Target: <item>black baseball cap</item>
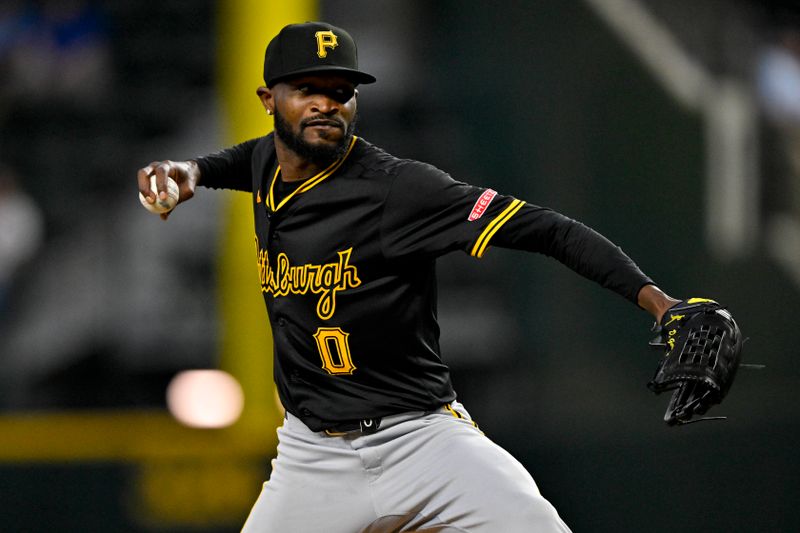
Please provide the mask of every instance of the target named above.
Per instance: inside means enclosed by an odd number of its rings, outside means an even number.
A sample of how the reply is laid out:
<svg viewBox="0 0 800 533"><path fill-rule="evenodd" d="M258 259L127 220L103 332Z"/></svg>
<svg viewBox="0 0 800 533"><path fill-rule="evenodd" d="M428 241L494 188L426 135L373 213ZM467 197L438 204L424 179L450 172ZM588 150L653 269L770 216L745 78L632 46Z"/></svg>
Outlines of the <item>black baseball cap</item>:
<svg viewBox="0 0 800 533"><path fill-rule="evenodd" d="M376 78L358 69L357 50L354 40L345 30L323 22L308 22L297 24L286 25L268 44L265 55L264 68L264 81L269 88L279 82L293 76L323 72L336 72L347 76L357 83L374 83Z"/></svg>

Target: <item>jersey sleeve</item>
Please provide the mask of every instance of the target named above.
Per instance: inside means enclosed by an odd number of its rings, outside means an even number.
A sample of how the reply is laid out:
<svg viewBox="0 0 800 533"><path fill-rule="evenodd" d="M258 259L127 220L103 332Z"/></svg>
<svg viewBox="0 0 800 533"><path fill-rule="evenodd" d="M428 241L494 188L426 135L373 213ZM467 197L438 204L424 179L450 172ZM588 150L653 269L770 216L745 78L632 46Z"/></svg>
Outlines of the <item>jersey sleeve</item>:
<svg viewBox="0 0 800 533"><path fill-rule="evenodd" d="M635 303L640 289L645 285L653 283L621 248L599 233L579 222L550 209L525 203L499 230L491 242L496 246L538 252L555 259L579 274L617 293Z"/></svg>
<svg viewBox="0 0 800 533"><path fill-rule="evenodd" d="M223 188L249 192L252 192L253 184L251 163L253 151L260 139L253 139L248 141L196 159L195 160L200 170L200 180L199 184L205 187L219 189Z"/></svg>
<svg viewBox="0 0 800 533"><path fill-rule="evenodd" d="M460 249L477 258L483 257L490 245L539 253L554 258L577 273L636 303L639 290L645 285L653 283L624 251L601 234L579 222L551 209L530 204L515 198L453 180L450 176L432 166L411 161L400 170L386 198L380 227L383 252L387 257L396 258L417 254L436 256Z"/></svg>
<svg viewBox="0 0 800 533"><path fill-rule="evenodd" d="M524 203L509 196L501 195L492 190L473 186L455 180L444 172L430 165L414 161L407 161L398 171L385 200L380 224L381 242L383 254L391 259L420 254L435 257L456 250L462 250L476 257L481 257L486 250L493 236Z"/></svg>

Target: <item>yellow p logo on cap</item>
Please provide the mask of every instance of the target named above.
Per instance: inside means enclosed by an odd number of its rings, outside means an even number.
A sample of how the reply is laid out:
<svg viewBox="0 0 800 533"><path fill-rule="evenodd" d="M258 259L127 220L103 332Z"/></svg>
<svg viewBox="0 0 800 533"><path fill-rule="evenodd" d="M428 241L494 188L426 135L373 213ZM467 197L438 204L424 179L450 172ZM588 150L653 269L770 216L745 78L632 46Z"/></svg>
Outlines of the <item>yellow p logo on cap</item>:
<svg viewBox="0 0 800 533"><path fill-rule="evenodd" d="M336 35L330 30L316 32L315 35L317 42L317 54L319 58L326 58L328 49L334 49L338 44Z"/></svg>

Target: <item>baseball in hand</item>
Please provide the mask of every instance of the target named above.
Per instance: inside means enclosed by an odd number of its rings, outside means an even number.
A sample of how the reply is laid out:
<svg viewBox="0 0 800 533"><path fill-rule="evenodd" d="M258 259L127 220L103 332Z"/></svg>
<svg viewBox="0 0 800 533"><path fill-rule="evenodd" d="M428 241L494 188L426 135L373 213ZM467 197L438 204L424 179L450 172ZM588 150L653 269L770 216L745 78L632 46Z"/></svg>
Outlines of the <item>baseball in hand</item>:
<svg viewBox="0 0 800 533"><path fill-rule="evenodd" d="M152 204L147 201L146 197L139 193L139 199L141 204L149 211L156 214L160 214L168 212L174 208L178 202L179 196L179 188L177 182L173 179L168 177L166 185L167 198L162 200L159 196L156 185L156 178L154 175L150 177L150 186L151 190L156 197L156 201Z"/></svg>

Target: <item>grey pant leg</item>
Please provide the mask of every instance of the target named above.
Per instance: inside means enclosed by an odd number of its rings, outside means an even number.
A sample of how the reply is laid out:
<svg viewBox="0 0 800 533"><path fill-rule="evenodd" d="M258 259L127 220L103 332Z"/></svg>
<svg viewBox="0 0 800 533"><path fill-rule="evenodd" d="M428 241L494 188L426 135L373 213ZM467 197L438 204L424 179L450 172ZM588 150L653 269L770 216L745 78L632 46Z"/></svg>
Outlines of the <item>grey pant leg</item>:
<svg viewBox="0 0 800 533"><path fill-rule="evenodd" d="M485 436L472 423L467 412L456 403L460 419L445 410L402 424L402 428L391 428L366 438L375 441L383 439L392 444L384 449L378 445L384 464L384 473L374 484L376 508L384 523L392 516L397 520L406 517L403 528L390 531L460 531L479 533L570 532L551 504L541 495L532 477L516 459ZM403 433L395 435L393 429Z"/></svg>
<svg viewBox="0 0 800 533"><path fill-rule="evenodd" d="M344 439L331 438L311 431L296 418L289 418L278 431L279 440L278 451L269 480L265 484L242 530L247 533L287 533L291 532L316 533L352 533L358 531L376 518L370 502L370 489L358 455Z"/></svg>

